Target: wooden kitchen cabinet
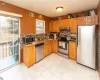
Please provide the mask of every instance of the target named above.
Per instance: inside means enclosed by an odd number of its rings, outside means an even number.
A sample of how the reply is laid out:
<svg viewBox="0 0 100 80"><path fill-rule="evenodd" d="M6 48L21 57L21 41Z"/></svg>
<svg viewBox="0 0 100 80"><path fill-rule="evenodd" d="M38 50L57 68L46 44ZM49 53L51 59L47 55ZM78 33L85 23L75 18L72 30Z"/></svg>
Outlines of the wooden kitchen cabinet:
<svg viewBox="0 0 100 80"><path fill-rule="evenodd" d="M98 17L96 16L90 16L86 17L86 24L89 25L97 25L98 23Z"/></svg>
<svg viewBox="0 0 100 80"><path fill-rule="evenodd" d="M77 23L76 18L72 18L74 19L70 19L70 32L72 33L76 33L77 27Z"/></svg>
<svg viewBox="0 0 100 80"><path fill-rule="evenodd" d="M67 28L65 27L70 27L70 19L62 19L64 20L60 20L59 23L60 28L64 27Z"/></svg>
<svg viewBox="0 0 100 80"><path fill-rule="evenodd" d="M54 21L50 21L49 32L53 32Z"/></svg>
<svg viewBox="0 0 100 80"><path fill-rule="evenodd" d="M76 60L76 43L77 42L71 41L69 43L69 55L70 59Z"/></svg>
<svg viewBox="0 0 100 80"><path fill-rule="evenodd" d="M58 51L58 40L53 40L52 47L52 53L57 53Z"/></svg>
<svg viewBox="0 0 100 80"><path fill-rule="evenodd" d="M58 40L49 40L45 42L44 45L44 55L45 57L52 53L57 53L58 49Z"/></svg>
<svg viewBox="0 0 100 80"><path fill-rule="evenodd" d="M59 20L55 20L57 21L51 21L50 23L49 32L59 32Z"/></svg>
<svg viewBox="0 0 100 80"><path fill-rule="evenodd" d="M86 16L88 17L83 17L77 18L77 24L80 25L97 25L98 23L98 17L96 16Z"/></svg>
<svg viewBox="0 0 100 80"><path fill-rule="evenodd" d="M83 17L80 17L76 19L77 21L77 25L86 25L86 20L85 19L87 18Z"/></svg>
<svg viewBox="0 0 100 80"><path fill-rule="evenodd" d="M28 67L32 66L35 62L35 45L31 44L27 44L29 45L25 45L23 49L23 60L24 64Z"/></svg>
<svg viewBox="0 0 100 80"><path fill-rule="evenodd" d="M49 55L50 53L49 52L49 48L48 44L44 44L44 55L45 57Z"/></svg>
<svg viewBox="0 0 100 80"><path fill-rule="evenodd" d="M60 32L59 29L59 23L60 25L59 20L55 21L54 25L55 23L54 27L53 27L55 32Z"/></svg>
<svg viewBox="0 0 100 80"><path fill-rule="evenodd" d="M44 44L44 55L45 57L52 53L52 48L51 50L52 46L52 40L47 40Z"/></svg>

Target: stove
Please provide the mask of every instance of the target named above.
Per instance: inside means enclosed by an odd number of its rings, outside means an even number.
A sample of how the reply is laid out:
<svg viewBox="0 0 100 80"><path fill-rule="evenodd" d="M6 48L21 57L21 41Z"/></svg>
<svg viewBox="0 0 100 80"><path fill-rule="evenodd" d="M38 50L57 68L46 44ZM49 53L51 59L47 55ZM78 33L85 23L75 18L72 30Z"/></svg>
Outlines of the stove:
<svg viewBox="0 0 100 80"><path fill-rule="evenodd" d="M67 35L71 34L70 33L70 28L60 28L60 38L58 42L58 55L59 55L65 58L69 58L68 54L69 56L69 44L67 39Z"/></svg>

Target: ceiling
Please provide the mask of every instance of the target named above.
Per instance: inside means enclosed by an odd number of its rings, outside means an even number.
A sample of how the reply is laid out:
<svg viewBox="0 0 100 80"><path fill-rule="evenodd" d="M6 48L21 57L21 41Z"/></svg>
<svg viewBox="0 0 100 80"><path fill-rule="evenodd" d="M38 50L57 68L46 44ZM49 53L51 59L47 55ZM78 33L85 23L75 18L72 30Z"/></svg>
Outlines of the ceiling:
<svg viewBox="0 0 100 80"><path fill-rule="evenodd" d="M97 8L97 6L99 2L99 0L2 0L5 2L16 5L17 6L30 10L34 12L36 12L43 15L50 17L55 17L68 14L71 13L83 11L91 9L93 9ZM64 8L62 12L58 12L56 11L56 7L57 7L60 6L64 7Z"/></svg>

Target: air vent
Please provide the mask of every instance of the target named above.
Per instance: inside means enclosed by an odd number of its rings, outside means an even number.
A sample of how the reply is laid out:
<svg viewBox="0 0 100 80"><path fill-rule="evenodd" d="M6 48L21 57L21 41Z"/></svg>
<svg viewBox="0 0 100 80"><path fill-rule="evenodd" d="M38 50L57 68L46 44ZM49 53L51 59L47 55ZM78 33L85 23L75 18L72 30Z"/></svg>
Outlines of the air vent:
<svg viewBox="0 0 100 80"><path fill-rule="evenodd" d="M29 11L29 15L30 17L34 17L34 13L30 12Z"/></svg>

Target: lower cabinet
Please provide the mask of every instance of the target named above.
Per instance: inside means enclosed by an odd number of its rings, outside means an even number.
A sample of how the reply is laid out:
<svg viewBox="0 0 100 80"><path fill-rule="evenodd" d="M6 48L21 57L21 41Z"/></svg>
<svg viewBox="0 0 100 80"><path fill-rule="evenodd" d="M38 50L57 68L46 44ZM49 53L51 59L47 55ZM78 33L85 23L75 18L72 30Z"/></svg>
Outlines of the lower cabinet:
<svg viewBox="0 0 100 80"><path fill-rule="evenodd" d="M58 41L56 40L49 40L45 42L44 45L44 55L45 57L52 53L57 53L58 49Z"/></svg>
<svg viewBox="0 0 100 80"><path fill-rule="evenodd" d="M76 43L77 42L71 41L69 43L69 55L70 59L76 60Z"/></svg>
<svg viewBox="0 0 100 80"><path fill-rule="evenodd" d="M49 55L50 54L51 54L52 41L53 40L47 40L44 44L44 55L45 57Z"/></svg>
<svg viewBox="0 0 100 80"><path fill-rule="evenodd" d="M32 66L35 62L35 45L31 44L27 44L29 45L25 45L23 49L23 60L24 64L28 67Z"/></svg>
<svg viewBox="0 0 100 80"><path fill-rule="evenodd" d="M53 40L52 45L52 53L57 53L58 51L58 40Z"/></svg>

